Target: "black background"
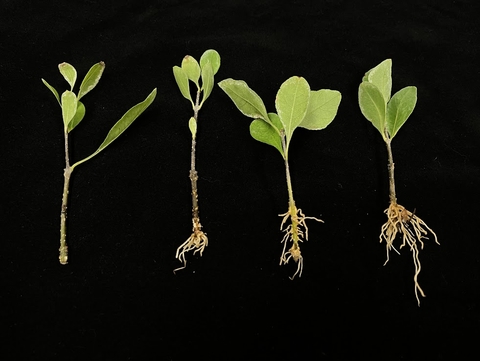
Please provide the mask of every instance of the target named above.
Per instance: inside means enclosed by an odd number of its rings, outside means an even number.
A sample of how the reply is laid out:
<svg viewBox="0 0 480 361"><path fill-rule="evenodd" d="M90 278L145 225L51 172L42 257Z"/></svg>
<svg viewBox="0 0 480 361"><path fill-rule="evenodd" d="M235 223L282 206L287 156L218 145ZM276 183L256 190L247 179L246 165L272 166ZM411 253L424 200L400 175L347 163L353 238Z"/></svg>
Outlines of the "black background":
<svg viewBox="0 0 480 361"><path fill-rule="evenodd" d="M244 353L250 359L327 359L458 360L474 349L479 333L480 248L478 238L480 99L479 9L475 1L239 1L18 1L2 0L0 20L0 118L1 299L2 359L43 359L134 360L147 358L177 360L188 358L235 359ZM217 49L223 60L215 82L226 78L243 79L262 97L269 111L274 111L274 97L281 83L294 74L306 77L312 89L331 88L342 92L341 106L331 126L319 132L297 129L291 145L290 162L296 203L307 215L321 217L326 224L309 223L310 240L302 245L305 266L302 277L289 281L295 265L278 266L281 249L280 214L288 211L284 164L276 149L250 139L248 121L217 85L200 113L197 154L201 220L210 242L202 258L189 256L187 269L174 275L176 249L191 232L189 167L190 135L187 125L192 109L178 90L171 71L187 53L198 59L206 48ZM363 74L386 58L393 58L393 92L411 84L418 87L417 108L393 142L399 203L416 212L438 235L441 246L428 239L420 255L423 269L418 279L427 296L418 308L414 295L412 254L405 248L384 267L385 245L377 242L388 201L386 151L380 135L360 113L356 94ZM69 265L58 264L59 219L64 165L61 111L53 96L40 81L42 77L61 92L68 88L56 65L65 61L75 65L81 80L91 66L102 59L107 67L98 87L83 99L88 113L83 121L71 134L71 158L76 162L93 152L123 113L157 86L159 95L150 108L113 144L73 173L68 221Z"/></svg>

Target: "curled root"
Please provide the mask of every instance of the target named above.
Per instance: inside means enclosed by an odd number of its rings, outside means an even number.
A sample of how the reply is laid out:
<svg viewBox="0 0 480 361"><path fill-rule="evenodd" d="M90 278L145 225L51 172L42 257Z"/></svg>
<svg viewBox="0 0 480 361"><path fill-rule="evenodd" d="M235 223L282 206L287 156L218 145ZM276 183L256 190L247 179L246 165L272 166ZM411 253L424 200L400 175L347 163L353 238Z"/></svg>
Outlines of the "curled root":
<svg viewBox="0 0 480 361"><path fill-rule="evenodd" d="M418 292L420 292L421 296L426 297L417 280L421 269L419 257L419 251L417 243L420 243L420 249L423 249L424 244L422 239L427 239L428 230L434 237L436 243L439 244L436 234L427 225L424 221L402 206L395 203L391 203L388 209L384 210L388 218L387 222L381 227L380 242L385 240L386 244L387 258L385 264L389 261L389 253L391 249L400 254L392 244L398 234L401 234L403 241L399 248L401 248L408 244L409 247L412 252L415 268L414 283L415 281L415 294L419 307L420 303Z"/></svg>
<svg viewBox="0 0 480 361"><path fill-rule="evenodd" d="M291 258L297 263L297 269L293 276L289 278L293 280L298 273L300 278L303 270L303 258L300 249L299 242L303 242L303 238L308 239L308 228L305 221L307 219L312 219L323 223L323 221L317 218L305 216L301 210L294 206L289 208L289 211L278 216L283 217L280 228L285 234L281 242L284 244L282 254L280 260L280 265L287 264ZM293 243L290 249L286 252L286 247L289 240ZM291 219L291 223L286 228L282 228L289 218Z"/></svg>
<svg viewBox="0 0 480 361"><path fill-rule="evenodd" d="M200 253L201 257L205 248L208 244L208 239L205 233L201 229L201 225L198 219L193 219L193 232L189 238L181 245L177 249L176 254L176 258L180 260L183 264L183 266L175 269L173 272L186 268L186 264L187 262L185 256L186 253L192 250L194 250L193 254Z"/></svg>

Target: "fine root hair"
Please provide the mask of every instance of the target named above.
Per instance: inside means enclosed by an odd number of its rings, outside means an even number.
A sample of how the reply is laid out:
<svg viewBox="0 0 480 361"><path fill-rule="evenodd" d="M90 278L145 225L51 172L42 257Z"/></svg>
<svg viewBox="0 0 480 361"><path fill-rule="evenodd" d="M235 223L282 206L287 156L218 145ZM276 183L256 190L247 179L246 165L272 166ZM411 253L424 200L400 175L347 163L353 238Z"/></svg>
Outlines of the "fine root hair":
<svg viewBox="0 0 480 361"><path fill-rule="evenodd" d="M174 269L174 273L179 270L186 268L186 254L193 250L193 254L199 253L201 257L204 250L208 245L208 239L205 233L201 229L202 227L198 219L193 219L193 232L187 240L181 245L177 249L176 254L176 258L183 263L183 266L178 268Z"/></svg>

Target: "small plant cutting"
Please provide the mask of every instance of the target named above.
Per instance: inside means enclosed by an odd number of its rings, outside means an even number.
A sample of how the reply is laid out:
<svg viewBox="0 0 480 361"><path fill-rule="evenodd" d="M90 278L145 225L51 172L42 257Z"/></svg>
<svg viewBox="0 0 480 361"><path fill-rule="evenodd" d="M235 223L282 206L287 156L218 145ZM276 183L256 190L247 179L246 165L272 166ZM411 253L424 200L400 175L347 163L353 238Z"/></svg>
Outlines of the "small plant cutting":
<svg viewBox="0 0 480 361"><path fill-rule="evenodd" d="M110 130L105 139L98 149L89 156L73 164L70 163L69 152L69 133L81 122L85 115L85 107L81 100L89 92L97 85L103 73L105 65L102 61L92 66L81 83L77 95L73 91L77 78L77 70L71 65L65 62L58 65L60 73L61 73L70 86L70 90L65 90L60 97L56 89L49 84L43 78L42 81L49 90L53 93L61 108L64 127L64 141L65 157L64 184L61 211L61 215L59 260L62 265L67 264L68 258L68 251L66 239L66 229L67 209L70 179L73 171L77 166L87 161L102 151L127 129L132 123L153 101L156 95L156 88L151 92L146 99L129 109L121 118Z"/></svg>
<svg viewBox="0 0 480 361"><path fill-rule="evenodd" d="M263 100L243 80L225 79L218 84L245 116L255 119L250 123L250 134L256 140L272 146L278 150L285 162L287 188L289 200L287 213L279 215L282 219L280 230L285 233L282 240L283 250L280 259L280 265L287 264L292 258L297 264L297 270L290 279L294 278L298 273L300 278L303 270L303 257L300 250L300 243L304 239L308 240L308 228L306 224L307 218L322 222L319 218L305 216L301 209L297 208L294 200L289 167L289 147L295 129L299 127L311 130L318 130L326 128L333 120L336 115L341 99L341 95L339 91L324 89L312 92L307 81L303 77L293 76L282 84L276 96L275 106L278 113L267 113Z"/></svg>
<svg viewBox="0 0 480 361"><path fill-rule="evenodd" d="M418 278L421 268L419 257L419 246L423 250L423 239L428 239L427 235L429 231L434 236L435 242L439 244L436 234L427 225L424 221L401 205L397 203L394 174L394 165L391 144L392 140L414 110L417 99L417 90L415 86L408 86L400 90L391 97L392 80L391 73L392 63L391 59L387 59L369 71L365 74L359 87L359 105L362 113L380 133L386 144L388 156L389 188L390 194L390 205L385 211L388 219L381 229L380 242L385 241L386 245L387 258L385 264L389 261L389 255L391 248L399 254L393 243L399 234L402 238L401 248L407 245L412 253L415 269L414 279L416 299L420 307L419 293L424 297L426 297L418 282Z"/></svg>
<svg viewBox="0 0 480 361"><path fill-rule="evenodd" d="M176 269L173 272L186 268L186 254L192 250L194 255L198 251L201 257L208 244L207 234L202 231L202 226L200 222L197 180L198 182L198 173L196 169L196 142L198 118L199 111L202 107L205 101L210 95L213 89L214 83L214 75L218 72L220 65L220 57L217 51L210 49L203 53L199 62L190 55L185 56L182 61L181 66L173 66L173 72L176 82L183 97L190 101L193 111L193 115L189 120L188 125L192 136L191 149L191 166L189 176L191 183L192 205L192 222L193 226L192 233L188 239L176 249L176 258L184 265ZM190 81L195 84L196 90L194 97L192 98L190 87Z"/></svg>

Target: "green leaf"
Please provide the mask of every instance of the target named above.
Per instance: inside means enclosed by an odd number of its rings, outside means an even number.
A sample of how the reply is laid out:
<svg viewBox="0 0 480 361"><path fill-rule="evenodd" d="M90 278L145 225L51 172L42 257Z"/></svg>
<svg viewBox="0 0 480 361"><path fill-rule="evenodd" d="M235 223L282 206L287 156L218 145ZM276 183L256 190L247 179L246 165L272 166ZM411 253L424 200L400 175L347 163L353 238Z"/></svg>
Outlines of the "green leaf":
<svg viewBox="0 0 480 361"><path fill-rule="evenodd" d="M306 114L310 96L310 88L308 82L302 77L295 76L286 80L281 86L277 94L275 103L279 118L282 123L285 130L287 145L287 149L294 130L300 125Z"/></svg>
<svg viewBox="0 0 480 361"><path fill-rule="evenodd" d="M417 88L414 86L409 86L402 89L395 94L391 99L387 106L386 124L387 130L390 135L391 140L396 134L401 127L406 121L414 110L417 100Z"/></svg>
<svg viewBox="0 0 480 361"><path fill-rule="evenodd" d="M245 116L256 119L260 118L270 123L265 106L261 98L251 89L249 87L245 81L230 79L226 79L218 83L220 87L231 99L237 107Z"/></svg>
<svg viewBox="0 0 480 361"><path fill-rule="evenodd" d="M58 65L59 69L59 70L65 79L69 84L71 88L70 90L73 91L73 88L75 84L77 78L77 74L76 70L71 64L64 62Z"/></svg>
<svg viewBox="0 0 480 361"><path fill-rule="evenodd" d="M210 62L212 67L213 73L214 76L218 71L219 70L221 61L220 56L217 51L213 50L214 49L209 49L204 52L201 57L200 62L200 67L203 69L207 62Z"/></svg>
<svg viewBox="0 0 480 361"><path fill-rule="evenodd" d="M81 122L85 115L86 110L84 104L78 100L77 105L77 109L75 115L72 119L68 124L68 132L70 132Z"/></svg>
<svg viewBox="0 0 480 361"><path fill-rule="evenodd" d="M208 61L202 68L201 76L202 78L202 85L203 95L202 100L200 106L201 107L205 101L210 95L213 89L214 83L214 75L213 71L212 66Z"/></svg>
<svg viewBox="0 0 480 361"><path fill-rule="evenodd" d="M364 77L362 81L367 81L371 83L377 87L380 91L386 103L390 100L391 95L392 81L391 71L392 69L392 59L386 59L378 65L367 72Z"/></svg>
<svg viewBox="0 0 480 361"><path fill-rule="evenodd" d="M197 123L194 117L191 117L189 121L189 128L192 134L192 138L194 138L196 137L197 129Z"/></svg>
<svg viewBox="0 0 480 361"><path fill-rule="evenodd" d="M61 98L62 114L65 130L69 129L68 128L68 125L75 115L77 110L77 99L76 95L72 92L67 90L62 94Z"/></svg>
<svg viewBox="0 0 480 361"><path fill-rule="evenodd" d="M376 86L371 83L367 82L362 82L359 87L359 105L362 113L379 131L385 140L385 131L386 123L385 119L386 113L386 108L385 101L380 91Z"/></svg>
<svg viewBox="0 0 480 361"><path fill-rule="evenodd" d="M43 79L41 79L44 85L53 93L59 104L61 107L61 101L58 93L55 88L50 85L47 81L42 78Z"/></svg>
<svg viewBox="0 0 480 361"><path fill-rule="evenodd" d="M98 83L102 75L105 68L105 62L100 62L93 65L88 72L81 83L78 95L78 101L85 95L93 89Z"/></svg>
<svg viewBox="0 0 480 361"><path fill-rule="evenodd" d="M177 66L174 66L173 69L174 76L178 86L182 95L191 102L193 107L193 102L191 96L189 86L189 80L187 75L183 69Z"/></svg>
<svg viewBox="0 0 480 361"><path fill-rule="evenodd" d="M157 89L155 88L147 97L144 101L141 102L129 109L115 125L111 128L103 142L96 151L89 156L82 160L74 164L71 168L73 169L78 165L90 159L99 153L103 150L122 134L133 122L135 120L149 107L156 97Z"/></svg>
<svg viewBox="0 0 480 361"><path fill-rule="evenodd" d="M282 140L280 135L277 130L271 125L260 119L255 119L250 125L250 133L253 138L258 141L275 147L281 154L284 158L284 154L282 146Z"/></svg>
<svg viewBox="0 0 480 361"><path fill-rule="evenodd" d="M196 59L189 55L186 55L182 61L181 67L189 79L192 81L199 87L199 83L198 82L200 77L201 71L200 66L196 60Z"/></svg>
<svg viewBox="0 0 480 361"><path fill-rule="evenodd" d="M324 89L316 91L310 91L310 98L306 115L299 126L311 130L318 130L326 128L333 120L336 116L341 99L341 92L333 90Z"/></svg>

